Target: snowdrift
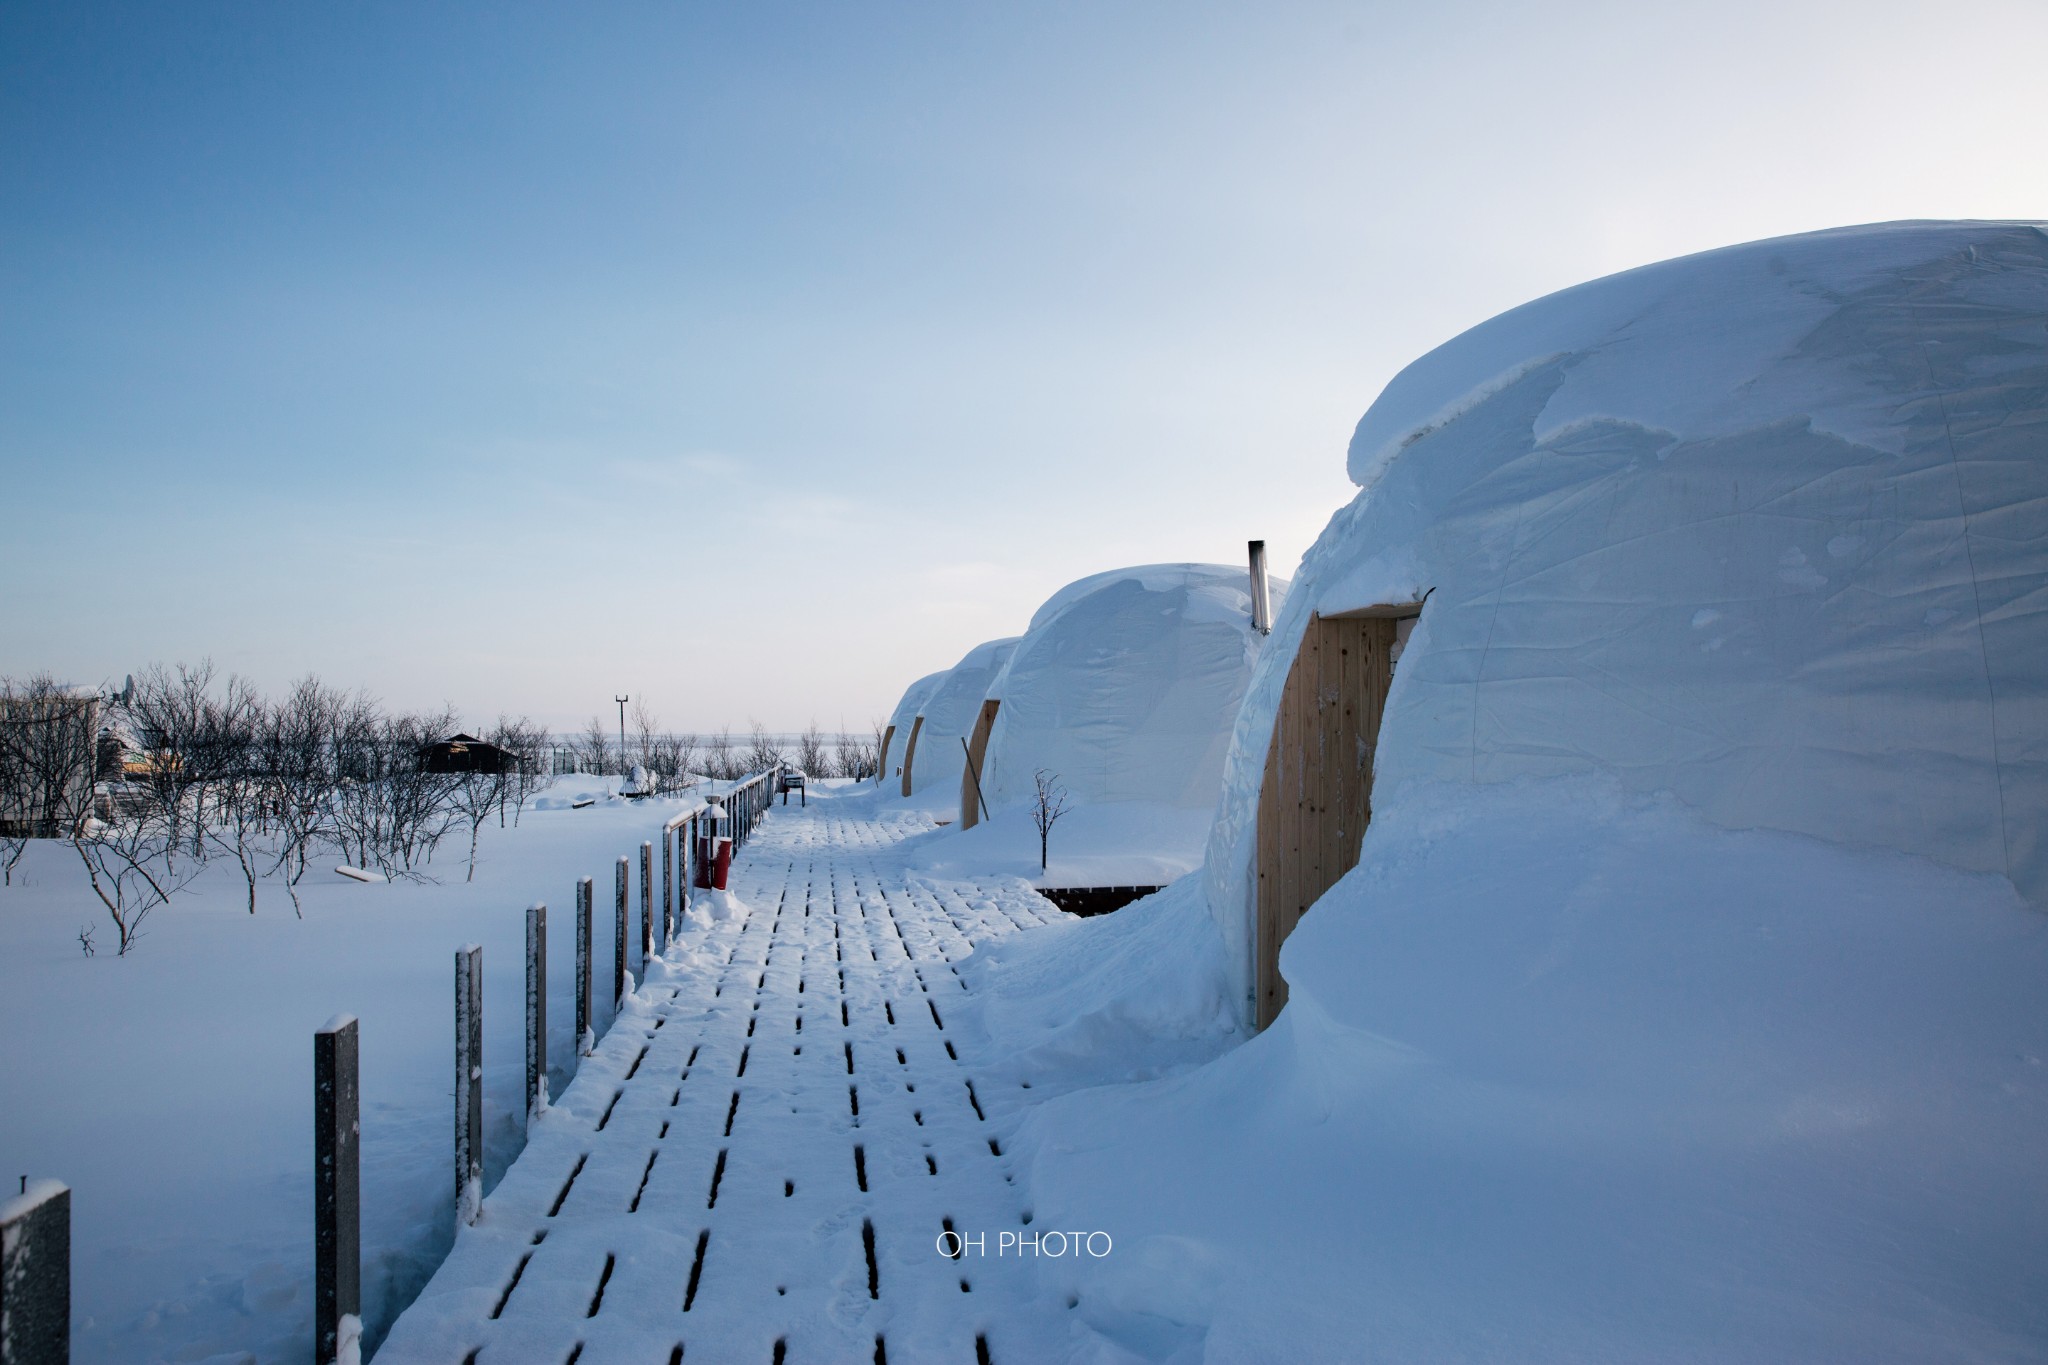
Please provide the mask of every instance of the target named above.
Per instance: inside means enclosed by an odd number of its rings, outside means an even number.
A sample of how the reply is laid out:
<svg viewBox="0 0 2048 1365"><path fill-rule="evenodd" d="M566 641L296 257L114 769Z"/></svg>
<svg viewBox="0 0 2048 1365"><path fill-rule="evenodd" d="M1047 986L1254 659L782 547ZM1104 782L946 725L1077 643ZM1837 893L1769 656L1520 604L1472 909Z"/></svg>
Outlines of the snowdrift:
<svg viewBox="0 0 2048 1365"><path fill-rule="evenodd" d="M984 1007L1018 1051L991 1063L1049 1090L1094 1084L1035 1108L1010 1146L1028 1159L1036 1225L1110 1230L1117 1255L1099 1264L1043 1263L1048 1290L1072 1294L1094 1339L1075 1360L1997 1361L2048 1359L2048 1177L2037 1158L2048 1120L2048 928L2001 877L1774 832L1720 830L1669 799L1637 798L1598 778L1420 789L1374 820L1363 863L1324 897L1284 946L1291 999L1276 1025L1197 1071L1171 1071L1203 1044L1219 977L1189 960L1187 923L1113 924L1126 913L1019 940L983 969L998 995ZM1170 1074L1147 1084L1101 1085L1145 1072L1149 1060ZM1126 982L1088 970L1100 955Z"/></svg>
<svg viewBox="0 0 2048 1365"><path fill-rule="evenodd" d="M1079 1360L2048 1360L2048 1167L2048 922L2041 824L2048 807L2048 630L2048 233L2025 224L1894 224L1757 243L1633 271L1515 309L1404 370L1358 426L1349 467L1361 490L1305 558L1235 721L1201 885L1215 934L1191 932L1181 889L1146 918L1021 939L985 964L983 1066L1065 1094L1030 1111L1012 1148L1028 1161L1037 1224L1112 1231L1113 1259L1041 1266L1049 1288L1074 1296ZM1311 616L1426 601L1391 677L1360 864L1315 902L1280 952L1290 999L1273 1028L1197 1067L1219 973L1234 1007L1248 997L1259 790L1280 694Z"/></svg>

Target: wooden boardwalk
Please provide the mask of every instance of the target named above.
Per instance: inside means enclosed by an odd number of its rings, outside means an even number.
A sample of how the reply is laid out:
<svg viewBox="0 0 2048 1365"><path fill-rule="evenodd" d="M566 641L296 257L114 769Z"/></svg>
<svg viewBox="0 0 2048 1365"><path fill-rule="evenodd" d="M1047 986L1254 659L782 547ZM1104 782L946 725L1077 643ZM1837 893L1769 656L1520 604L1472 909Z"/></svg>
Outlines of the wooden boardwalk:
<svg viewBox="0 0 2048 1365"><path fill-rule="evenodd" d="M733 889L746 914L685 935L657 964L486 1202L480 1223L460 1232L451 1255L376 1354L380 1365L659 1364L663 1362L1041 1361L1065 1354L1067 1303L1047 1298L1031 1260L996 1256L998 1233L1028 1231L1031 1210L976 1078L946 1028L968 995L956 964L979 944L1062 916L1015 878L945 883L903 869L894 845L929 825L917 817L850 815L867 807L859 798L774 808L734 867ZM946 1229L986 1236L986 1255L947 1256Z"/></svg>

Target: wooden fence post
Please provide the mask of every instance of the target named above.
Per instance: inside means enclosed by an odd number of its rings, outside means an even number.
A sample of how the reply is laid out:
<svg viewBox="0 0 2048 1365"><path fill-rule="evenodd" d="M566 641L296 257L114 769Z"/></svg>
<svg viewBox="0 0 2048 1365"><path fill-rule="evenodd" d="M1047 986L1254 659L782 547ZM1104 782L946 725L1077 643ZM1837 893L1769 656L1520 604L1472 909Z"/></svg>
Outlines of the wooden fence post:
<svg viewBox="0 0 2048 1365"><path fill-rule="evenodd" d="M653 883L652 866L652 842L643 840L639 849L640 895L640 957L643 981L647 973L649 961L656 953L652 898Z"/></svg>
<svg viewBox="0 0 2048 1365"><path fill-rule="evenodd" d="M594 1036L592 1010L593 981L592 906L593 887L591 878L586 877L578 879L576 894L576 1047L578 1057L589 1056L594 1049Z"/></svg>
<svg viewBox="0 0 2048 1365"><path fill-rule="evenodd" d="M350 1345L359 1348L361 1308L359 1070L359 1025L354 1017L341 1014L315 1033L314 1059L316 1142L316 1360L319 1365L333 1365Z"/></svg>
<svg viewBox="0 0 2048 1365"><path fill-rule="evenodd" d="M616 898L615 957L613 988L614 1012L621 1008L624 1001L628 954L628 904L629 860L621 855L616 863Z"/></svg>
<svg viewBox="0 0 2048 1365"><path fill-rule="evenodd" d="M546 1051L547 910L545 904L535 903L526 912L526 994L525 1025L526 1033L524 1098L528 1126L547 1110L550 1100Z"/></svg>
<svg viewBox="0 0 2048 1365"><path fill-rule="evenodd" d="M664 952L672 939L673 876L673 846L672 831L665 823L662 828L662 865L660 931L659 940Z"/></svg>
<svg viewBox="0 0 2048 1365"><path fill-rule="evenodd" d="M7 1365L66 1365L69 1359L70 1315L70 1189L55 1179L29 1183L24 1179L20 1194L0 1201L0 1361Z"/></svg>
<svg viewBox="0 0 2048 1365"><path fill-rule="evenodd" d="M459 1223L473 1224L481 1212L483 1163L482 987L481 946L472 944L457 950L455 962L456 1050L455 1139L457 1211Z"/></svg>

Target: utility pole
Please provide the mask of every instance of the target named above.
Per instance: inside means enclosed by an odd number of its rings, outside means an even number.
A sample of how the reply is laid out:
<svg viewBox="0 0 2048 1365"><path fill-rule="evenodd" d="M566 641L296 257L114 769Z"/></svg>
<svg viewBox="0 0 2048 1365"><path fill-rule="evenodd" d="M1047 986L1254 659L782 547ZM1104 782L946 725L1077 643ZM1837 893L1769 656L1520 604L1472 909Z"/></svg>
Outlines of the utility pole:
<svg viewBox="0 0 2048 1365"><path fill-rule="evenodd" d="M619 708L619 725L620 741L619 760L622 774L627 771L626 762L626 744L624 722L624 706L630 698L626 696L614 696Z"/></svg>

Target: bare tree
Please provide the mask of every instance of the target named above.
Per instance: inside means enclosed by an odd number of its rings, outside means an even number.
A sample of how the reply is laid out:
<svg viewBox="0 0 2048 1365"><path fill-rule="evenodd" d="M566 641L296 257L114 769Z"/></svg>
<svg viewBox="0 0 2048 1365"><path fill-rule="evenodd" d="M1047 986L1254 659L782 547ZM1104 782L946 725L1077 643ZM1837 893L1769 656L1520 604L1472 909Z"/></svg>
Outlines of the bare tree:
<svg viewBox="0 0 2048 1365"><path fill-rule="evenodd" d="M91 888L104 905L116 929L119 955L125 956L140 935L146 917L184 887L200 869L188 859L181 868L176 864L174 847L182 832L168 821L166 808L153 804L138 811L122 814L112 822L86 818L71 841L85 868Z"/></svg>
<svg viewBox="0 0 2048 1365"><path fill-rule="evenodd" d="M501 812L510 791L510 778L503 764L492 762L486 766L455 774L449 788L449 799L456 814L469 828L468 869L465 881L473 881L480 829L495 809Z"/></svg>
<svg viewBox="0 0 2048 1365"><path fill-rule="evenodd" d="M375 701L361 691L344 698L331 720L330 739L336 771L336 784L330 808L333 838L343 857L366 869L373 861L372 849L383 844L382 806L377 794L382 768L380 737L380 720Z"/></svg>
<svg viewBox="0 0 2048 1365"><path fill-rule="evenodd" d="M259 765L259 736L265 725L267 707L244 680L230 675L222 700L202 699L191 749L197 771L203 775L193 819L197 829L216 847L234 857L246 883L248 913L255 914L259 863L265 860L259 842L270 826L271 785Z"/></svg>
<svg viewBox="0 0 2048 1365"><path fill-rule="evenodd" d="M607 775L612 771L610 757L612 745L609 731L600 717L593 716L580 737L580 757L592 775L601 776Z"/></svg>
<svg viewBox="0 0 2048 1365"><path fill-rule="evenodd" d="M784 761L784 753L774 743L763 725L755 720L751 724L750 741L742 772L734 775L739 776L766 771Z"/></svg>
<svg viewBox="0 0 2048 1365"><path fill-rule="evenodd" d="M1041 872L1047 871L1049 862L1048 847L1050 830L1067 808L1067 791L1057 783L1057 774L1049 774L1042 768L1034 773L1035 796L1032 809L1033 819L1041 839Z"/></svg>
<svg viewBox="0 0 2048 1365"><path fill-rule="evenodd" d="M333 821L333 804L339 783L337 730L350 707L350 700L310 675L300 680L286 697L267 710L262 740L264 769L272 787L273 811L279 826L273 873L282 873L296 913L302 913L297 887L306 870L311 850L322 839L337 836Z"/></svg>
<svg viewBox="0 0 2048 1365"><path fill-rule="evenodd" d="M657 780L658 789L663 795L686 790L693 784L690 769L696 750L697 740L693 734L666 734L658 737L654 745L654 761L650 766Z"/></svg>
<svg viewBox="0 0 2048 1365"><path fill-rule="evenodd" d="M862 778L876 777L879 781L882 744L887 725L887 718L874 718L871 723L868 733L860 739L859 760Z"/></svg>
<svg viewBox="0 0 2048 1365"><path fill-rule="evenodd" d="M193 858L202 860L205 854L203 810L206 784L212 776L212 756L201 749L213 672L212 661L203 659L194 667L179 662L174 671L153 664L142 672L128 710L143 760L145 798L158 808L168 826L170 845L165 856L174 863L180 848L188 844Z"/></svg>
<svg viewBox="0 0 2048 1365"><path fill-rule="evenodd" d="M30 839L67 837L91 807L96 744L98 697L61 684L47 674L37 674L20 683L0 679L0 841L0 858L8 882Z"/></svg>
<svg viewBox="0 0 2048 1365"><path fill-rule="evenodd" d="M459 776L430 771L424 760L429 747L455 730L457 718L451 707L437 713L398 715L384 721L387 806L389 813L388 855L383 869L387 875L417 877L454 822L453 796L460 784Z"/></svg>
<svg viewBox="0 0 2048 1365"><path fill-rule="evenodd" d="M643 699L636 699L632 704L629 718L632 729L631 743L633 752L631 761L653 773L655 767L656 748L660 735L659 719L648 709Z"/></svg>
<svg viewBox="0 0 2048 1365"><path fill-rule="evenodd" d="M888 723L886 718L872 719L869 731L861 740L861 759L865 777L874 777L879 784L882 776L883 743Z"/></svg>
<svg viewBox="0 0 2048 1365"><path fill-rule="evenodd" d="M67 838L91 811L100 701L97 693L63 685L46 673L37 674L20 683L0 679L0 772L6 773L6 786L0 786L0 824L24 838Z"/></svg>
<svg viewBox="0 0 2048 1365"><path fill-rule="evenodd" d="M456 720L451 709L431 714L379 715L373 702L358 697L337 727L344 775L334 803L338 841L346 856L351 850L362 867L374 865L388 877L417 877L456 818L451 802L460 775L431 772L424 761L428 747L451 732Z"/></svg>
<svg viewBox="0 0 2048 1365"><path fill-rule="evenodd" d="M735 754L729 727L721 727L719 732L709 738L705 747L705 769L707 776L719 781L730 781L741 774Z"/></svg>
<svg viewBox="0 0 2048 1365"><path fill-rule="evenodd" d="M517 827L525 803L553 782L552 764L548 757L549 737L544 729L524 716L509 719L501 715L491 735L491 742L514 758L516 766L509 775L508 794L513 810L513 825ZM503 802L500 807L501 826L503 822Z"/></svg>
<svg viewBox="0 0 2048 1365"><path fill-rule="evenodd" d="M796 761L798 766L807 774L821 777L833 775L828 772L828 752L824 737L814 717L806 730L799 736Z"/></svg>

